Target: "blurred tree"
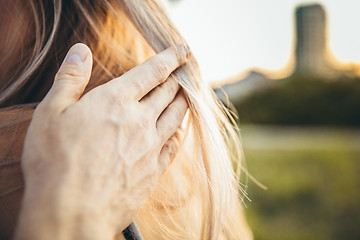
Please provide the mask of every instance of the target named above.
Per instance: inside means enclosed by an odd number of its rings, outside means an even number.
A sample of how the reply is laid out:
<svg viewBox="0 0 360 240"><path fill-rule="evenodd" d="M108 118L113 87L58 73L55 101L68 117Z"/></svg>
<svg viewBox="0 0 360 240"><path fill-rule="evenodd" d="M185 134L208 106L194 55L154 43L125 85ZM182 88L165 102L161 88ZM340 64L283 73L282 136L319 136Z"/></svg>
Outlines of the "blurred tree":
<svg viewBox="0 0 360 240"><path fill-rule="evenodd" d="M256 92L243 100L238 102L233 102L239 114L241 124L242 123L273 124L277 124L322 125L349 126L360 126L360 112L357 107L360 106L360 78L355 78L346 76L342 76L338 79L330 82L325 80L303 75L294 75L286 79L279 80L278 84L259 92Z"/></svg>

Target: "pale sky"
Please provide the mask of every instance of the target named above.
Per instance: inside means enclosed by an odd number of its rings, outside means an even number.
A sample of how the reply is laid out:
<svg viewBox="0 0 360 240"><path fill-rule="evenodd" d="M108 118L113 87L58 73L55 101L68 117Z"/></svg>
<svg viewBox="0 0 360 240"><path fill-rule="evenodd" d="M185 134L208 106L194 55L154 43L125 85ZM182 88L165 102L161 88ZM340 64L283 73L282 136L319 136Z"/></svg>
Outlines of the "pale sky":
<svg viewBox="0 0 360 240"><path fill-rule="evenodd" d="M242 73L251 68L259 68L272 71L281 70L288 66L293 54L294 26L294 15L295 7L304 3L322 3L327 11L329 27L329 42L331 51L338 61L345 63L353 62L360 63L360 0L323 0L315 1L293 0L183 0L170 5L169 10L170 16L191 47L200 64L204 79L212 81L221 80Z"/></svg>

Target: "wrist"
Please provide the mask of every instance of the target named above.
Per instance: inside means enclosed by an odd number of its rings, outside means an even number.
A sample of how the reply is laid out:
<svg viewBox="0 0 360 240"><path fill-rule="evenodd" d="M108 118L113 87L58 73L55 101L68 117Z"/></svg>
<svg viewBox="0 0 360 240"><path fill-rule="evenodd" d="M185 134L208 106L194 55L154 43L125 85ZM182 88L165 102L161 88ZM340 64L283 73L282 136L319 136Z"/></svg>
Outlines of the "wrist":
<svg viewBox="0 0 360 240"><path fill-rule="evenodd" d="M34 194L29 194L25 193L21 211L18 222L15 239L55 239L113 239L114 232L104 218L103 218L98 214L71 206L71 203L65 203L61 201L62 197L58 195L56 196L52 196L45 193L40 193L35 199Z"/></svg>

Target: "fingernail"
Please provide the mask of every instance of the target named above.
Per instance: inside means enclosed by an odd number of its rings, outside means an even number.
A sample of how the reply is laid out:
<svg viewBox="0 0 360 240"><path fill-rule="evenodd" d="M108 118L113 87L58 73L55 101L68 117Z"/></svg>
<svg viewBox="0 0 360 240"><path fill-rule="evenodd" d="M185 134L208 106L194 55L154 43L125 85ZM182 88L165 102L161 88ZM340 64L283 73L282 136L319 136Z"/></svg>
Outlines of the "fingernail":
<svg viewBox="0 0 360 240"><path fill-rule="evenodd" d="M81 44L75 44L69 51L68 55L66 59L66 62L83 62L86 58L89 52L88 48L85 45Z"/></svg>
<svg viewBox="0 0 360 240"><path fill-rule="evenodd" d="M76 53L70 53L66 60L66 62L82 62L82 58L75 52Z"/></svg>

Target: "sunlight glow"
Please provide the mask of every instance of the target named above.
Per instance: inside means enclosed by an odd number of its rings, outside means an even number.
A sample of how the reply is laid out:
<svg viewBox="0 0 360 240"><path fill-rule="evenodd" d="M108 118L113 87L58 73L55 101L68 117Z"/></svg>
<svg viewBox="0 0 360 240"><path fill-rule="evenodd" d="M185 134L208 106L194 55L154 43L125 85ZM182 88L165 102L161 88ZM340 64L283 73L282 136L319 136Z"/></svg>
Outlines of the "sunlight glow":
<svg viewBox="0 0 360 240"><path fill-rule="evenodd" d="M292 0L180 0L173 1L169 8L170 16L189 43L200 64L204 79L211 81L219 81L255 68L260 68L268 72L290 71L293 56L294 36L294 14L296 6L307 3L320 3L327 9L329 45L330 51L335 59L343 63L360 63L360 31L357 26L360 21L360 0L324 0L314 1Z"/></svg>

